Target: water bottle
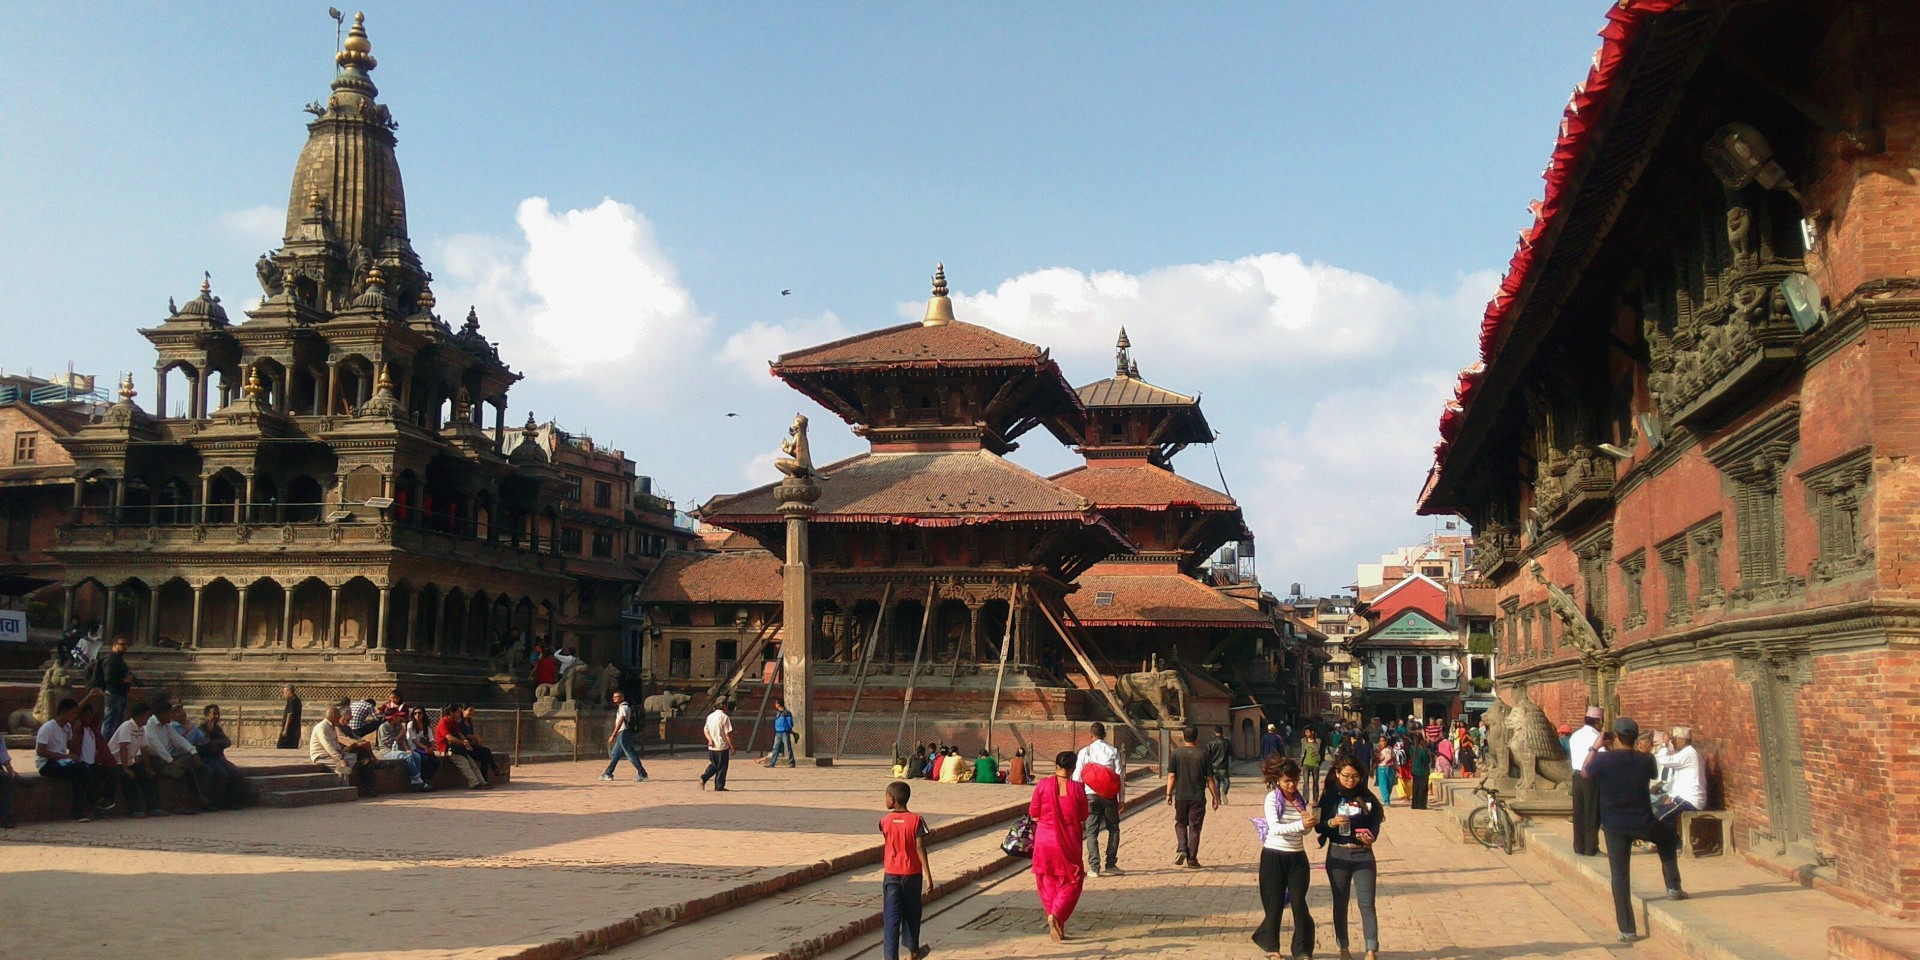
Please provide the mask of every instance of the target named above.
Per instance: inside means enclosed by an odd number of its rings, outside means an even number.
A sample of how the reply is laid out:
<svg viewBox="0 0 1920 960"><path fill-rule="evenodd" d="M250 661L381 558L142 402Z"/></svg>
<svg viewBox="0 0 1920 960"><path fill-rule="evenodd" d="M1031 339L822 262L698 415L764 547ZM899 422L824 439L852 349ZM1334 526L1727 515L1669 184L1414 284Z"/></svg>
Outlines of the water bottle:
<svg viewBox="0 0 1920 960"><path fill-rule="evenodd" d="M1351 818L1359 813L1359 808L1351 803L1343 801L1337 809L1337 813L1348 818L1346 822L1341 825L1339 833L1343 837L1351 837L1354 833Z"/></svg>

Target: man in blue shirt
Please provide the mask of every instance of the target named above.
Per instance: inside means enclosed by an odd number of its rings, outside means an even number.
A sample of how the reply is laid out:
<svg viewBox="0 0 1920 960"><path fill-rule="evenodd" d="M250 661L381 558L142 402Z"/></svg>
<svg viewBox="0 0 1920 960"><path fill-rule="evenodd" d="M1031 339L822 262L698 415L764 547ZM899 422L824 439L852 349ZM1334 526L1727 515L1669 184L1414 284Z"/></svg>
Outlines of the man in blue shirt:
<svg viewBox="0 0 1920 960"><path fill-rule="evenodd" d="M1284 740L1279 733L1276 725L1269 723L1266 728L1266 732L1261 739L1261 754L1263 761L1267 758L1277 756L1284 756L1286 748Z"/></svg>
<svg viewBox="0 0 1920 960"><path fill-rule="evenodd" d="M784 701L775 701L774 738L771 752L762 763L769 767L775 766L784 752L790 768L795 767L794 730L794 718L792 713L784 707Z"/></svg>

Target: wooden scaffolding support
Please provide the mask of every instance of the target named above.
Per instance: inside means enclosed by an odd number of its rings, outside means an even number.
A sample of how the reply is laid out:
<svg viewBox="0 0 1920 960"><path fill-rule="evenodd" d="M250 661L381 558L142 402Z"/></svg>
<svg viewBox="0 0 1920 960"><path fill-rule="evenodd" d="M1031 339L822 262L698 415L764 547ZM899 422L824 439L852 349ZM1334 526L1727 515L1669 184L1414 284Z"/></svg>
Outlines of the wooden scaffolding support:
<svg viewBox="0 0 1920 960"><path fill-rule="evenodd" d="M846 719L842 724L840 735L833 759L837 760L844 752L852 719L857 713L869 665L874 655L881 629L887 618L887 606L891 596L892 582L885 585L875 619L862 655L857 664L856 686L851 706Z"/></svg>

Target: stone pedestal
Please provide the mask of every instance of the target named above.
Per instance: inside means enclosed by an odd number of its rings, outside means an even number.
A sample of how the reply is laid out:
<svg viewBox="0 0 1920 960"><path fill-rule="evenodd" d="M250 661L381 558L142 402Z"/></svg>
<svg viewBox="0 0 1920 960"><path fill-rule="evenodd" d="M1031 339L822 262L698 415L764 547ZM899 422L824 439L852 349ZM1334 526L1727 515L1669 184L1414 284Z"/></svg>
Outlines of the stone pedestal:
<svg viewBox="0 0 1920 960"><path fill-rule="evenodd" d="M551 697L544 697L536 700L531 708L534 716L540 718L576 717L581 713L580 702L571 700L561 701Z"/></svg>

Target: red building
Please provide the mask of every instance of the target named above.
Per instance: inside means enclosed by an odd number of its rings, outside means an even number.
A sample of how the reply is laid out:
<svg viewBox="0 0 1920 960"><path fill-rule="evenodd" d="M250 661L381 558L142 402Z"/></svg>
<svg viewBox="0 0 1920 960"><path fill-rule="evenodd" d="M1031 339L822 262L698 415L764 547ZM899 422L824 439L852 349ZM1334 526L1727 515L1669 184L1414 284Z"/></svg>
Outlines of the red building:
<svg viewBox="0 0 1920 960"><path fill-rule="evenodd" d="M1644 731L1688 724L1710 767L1713 801L1733 811L1739 845L1876 910L1920 916L1920 769L1905 752L1920 724L1919 530L1910 518L1920 480L1920 151L1920 10L1914 4L1631 2L1614 5L1593 70L1570 104L1546 176L1548 187L1482 327L1482 363L1462 375L1421 504L1424 513L1462 513L1475 524L1476 565L1495 587L1501 691L1521 681L1555 722L1575 722L1590 701L1639 720Z"/></svg>

